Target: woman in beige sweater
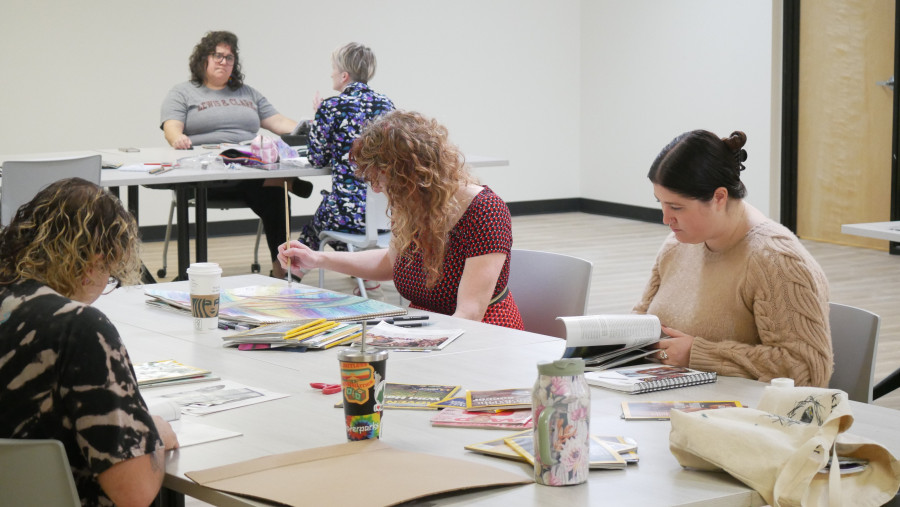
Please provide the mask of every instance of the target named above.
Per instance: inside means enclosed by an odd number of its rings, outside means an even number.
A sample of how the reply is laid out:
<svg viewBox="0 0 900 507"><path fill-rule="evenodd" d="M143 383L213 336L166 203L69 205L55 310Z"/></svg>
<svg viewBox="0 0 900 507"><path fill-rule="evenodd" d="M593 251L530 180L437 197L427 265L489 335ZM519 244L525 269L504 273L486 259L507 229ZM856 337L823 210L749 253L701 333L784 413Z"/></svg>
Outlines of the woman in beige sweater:
<svg viewBox="0 0 900 507"><path fill-rule="evenodd" d="M828 284L823 270L792 233L741 199L747 194L739 173L744 169L746 134L736 131L724 140L707 131L691 131L676 138L659 153L648 174L663 211L663 222L673 230L660 249L649 282L635 312L657 315L670 338L660 342L659 360L663 363L765 381L778 377L792 377L797 385L827 386L833 370L833 356L828 319Z"/></svg>

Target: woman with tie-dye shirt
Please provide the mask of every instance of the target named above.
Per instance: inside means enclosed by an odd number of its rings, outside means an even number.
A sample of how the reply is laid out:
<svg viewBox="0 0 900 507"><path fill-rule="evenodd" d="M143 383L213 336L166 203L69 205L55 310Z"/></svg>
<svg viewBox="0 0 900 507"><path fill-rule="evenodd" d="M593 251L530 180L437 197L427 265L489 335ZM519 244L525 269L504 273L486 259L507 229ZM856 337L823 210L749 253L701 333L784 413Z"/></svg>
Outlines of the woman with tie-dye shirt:
<svg viewBox="0 0 900 507"><path fill-rule="evenodd" d="M331 77L334 90L341 94L320 101L317 96L315 105L317 112L310 126L308 158L312 165L319 167L332 166L332 191L322 191L323 199L315 213L312 222L303 227L299 240L313 249L319 249L319 232L323 230L333 230L351 233L365 233L366 184L354 174L354 169L349 160L350 148L365 124L379 115L394 109L394 104L384 95L374 92L367 84L375 73L376 59L370 48L357 43L350 43L335 50L332 56L333 71ZM334 245L336 249L346 250L346 246L342 243Z"/></svg>
<svg viewBox="0 0 900 507"><path fill-rule="evenodd" d="M148 505L159 492L165 470L165 451L177 447L177 439L169 423L157 416L151 416L140 394L128 354L113 324L91 303L122 281L137 282L140 267L136 223L116 198L93 183L73 177L52 184L19 209L8 227L0 233L0 424L0 438L59 440L64 446L81 501L85 505Z"/></svg>

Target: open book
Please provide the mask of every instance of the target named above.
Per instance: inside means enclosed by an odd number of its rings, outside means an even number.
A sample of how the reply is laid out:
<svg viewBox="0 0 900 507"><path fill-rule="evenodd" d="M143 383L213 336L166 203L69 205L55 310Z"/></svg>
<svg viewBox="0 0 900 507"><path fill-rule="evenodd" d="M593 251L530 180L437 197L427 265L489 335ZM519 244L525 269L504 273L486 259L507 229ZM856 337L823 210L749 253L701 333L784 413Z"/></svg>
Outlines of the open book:
<svg viewBox="0 0 900 507"><path fill-rule="evenodd" d="M566 349L562 357L583 357L586 365L595 369L602 369L624 364L647 356L657 352L652 346L663 336L659 319L654 315L621 314L617 315L595 315L571 317L559 317L566 329Z"/></svg>
<svg viewBox="0 0 900 507"><path fill-rule="evenodd" d="M605 441L591 434L589 442L589 469L620 469L625 468L628 463L620 453L615 450ZM525 459L529 464L534 465L535 461L534 454L534 446L532 432L526 434L521 434L505 439L506 444L513 449Z"/></svg>
<svg viewBox="0 0 900 507"><path fill-rule="evenodd" d="M465 446L464 449L483 454L513 460L533 463L533 443L528 442L533 436L533 430L529 429L513 434ZM607 468L602 457L605 453L597 442L603 442L608 448L617 453L627 464L638 463L639 459L637 453L637 443L633 438L618 436L605 436L591 435L589 468ZM613 457L612 462L617 465L619 460ZM519 448L513 448L514 443ZM620 468L618 465L613 468Z"/></svg>

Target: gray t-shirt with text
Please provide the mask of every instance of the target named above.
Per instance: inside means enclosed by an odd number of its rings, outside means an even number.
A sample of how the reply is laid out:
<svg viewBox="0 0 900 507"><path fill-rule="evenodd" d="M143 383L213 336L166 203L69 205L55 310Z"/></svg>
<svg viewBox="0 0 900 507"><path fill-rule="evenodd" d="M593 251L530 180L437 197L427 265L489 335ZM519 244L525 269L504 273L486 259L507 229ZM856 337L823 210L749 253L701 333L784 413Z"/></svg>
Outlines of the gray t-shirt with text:
<svg viewBox="0 0 900 507"><path fill-rule="evenodd" d="M162 104L160 126L167 120L177 120L185 123L184 134L188 136L193 145L227 143L236 143L249 140L255 137L260 128L260 121L279 113L260 92L247 85L233 91L226 87L221 90L214 90L188 82L184 82L176 85L171 89Z"/></svg>

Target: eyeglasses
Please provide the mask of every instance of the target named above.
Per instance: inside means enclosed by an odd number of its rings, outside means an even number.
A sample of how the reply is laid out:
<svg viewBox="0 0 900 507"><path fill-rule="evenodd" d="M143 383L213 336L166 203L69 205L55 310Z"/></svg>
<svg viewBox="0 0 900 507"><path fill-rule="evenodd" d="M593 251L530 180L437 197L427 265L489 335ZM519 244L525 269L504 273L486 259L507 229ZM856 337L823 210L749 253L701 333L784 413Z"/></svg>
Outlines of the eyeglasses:
<svg viewBox="0 0 900 507"><path fill-rule="evenodd" d="M116 277L110 276L108 280L107 284L101 294L104 295L108 294L120 286L120 281Z"/></svg>
<svg viewBox="0 0 900 507"><path fill-rule="evenodd" d="M234 64L235 60L235 56L230 54L228 55L216 52L209 55L218 63L225 63L229 65Z"/></svg>

